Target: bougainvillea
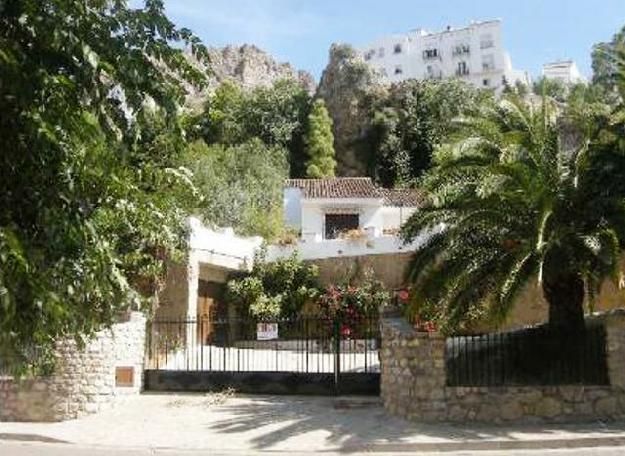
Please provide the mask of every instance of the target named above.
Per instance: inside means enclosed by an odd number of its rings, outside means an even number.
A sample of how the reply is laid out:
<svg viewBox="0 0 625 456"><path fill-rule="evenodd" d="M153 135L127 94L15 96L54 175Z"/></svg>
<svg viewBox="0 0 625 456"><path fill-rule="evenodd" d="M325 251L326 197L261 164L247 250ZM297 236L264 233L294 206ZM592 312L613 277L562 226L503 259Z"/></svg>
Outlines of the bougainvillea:
<svg viewBox="0 0 625 456"><path fill-rule="evenodd" d="M328 287L320 298L319 305L322 316L332 318L363 318L369 316L376 315L380 306L388 301L390 297L388 292L386 292L378 282L369 281L359 286L349 285L332 285Z"/></svg>

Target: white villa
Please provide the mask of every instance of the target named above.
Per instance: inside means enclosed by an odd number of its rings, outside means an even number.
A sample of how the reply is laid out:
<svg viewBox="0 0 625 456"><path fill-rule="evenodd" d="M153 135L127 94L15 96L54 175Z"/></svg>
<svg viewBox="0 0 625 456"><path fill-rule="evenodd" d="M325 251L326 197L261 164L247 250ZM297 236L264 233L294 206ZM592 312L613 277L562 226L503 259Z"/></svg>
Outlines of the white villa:
<svg viewBox="0 0 625 456"><path fill-rule="evenodd" d="M316 179L290 179L285 182L284 193L285 224L298 233L299 241L291 245L273 245L268 248L268 259L288 255L296 250L303 259L316 259L346 256L353 256L400 252L408 250L409 246L404 246L398 235L399 228L423 202L423 194L416 190L385 189L377 186L367 177Z"/></svg>
<svg viewBox="0 0 625 456"><path fill-rule="evenodd" d="M528 85L532 82L528 72L513 69L510 57L503 47L500 19L480 22L472 22L467 26L459 28L448 27L442 32L432 32L418 29L406 33L382 37L361 49L361 53L365 61L387 82L397 82L409 79L439 79L453 77L461 78L479 88L493 89L497 92L503 89L505 83L513 85L518 81Z"/></svg>
<svg viewBox="0 0 625 456"><path fill-rule="evenodd" d="M284 195L285 221L286 225L298 231L302 241L316 243L341 237L341 233L351 230L361 230L375 238L385 234L395 234L404 221L418 208L422 201L422 194L414 190L391 190L378 187L367 177L351 178L309 179L290 179L285 182Z"/></svg>
<svg viewBox="0 0 625 456"><path fill-rule="evenodd" d="M393 254L409 254L425 240L424 235L407 245L398 237L399 228L424 202L423 194L416 190L390 190L375 186L371 178L357 178L307 179L288 179L284 185L285 223L300 234L292 243L266 245L266 260L271 261L297 253L302 260L319 260L358 257L392 257L389 263L398 263ZM223 296L225 284L231 274L250 270L257 252L262 248L264 241L259 237L241 237L234 234L232 228L212 229L205 226L197 218L189 218L190 246L186 262L172 265L168 272L167 284L160 296L159 318L191 318L210 315L225 316L229 311Z"/></svg>

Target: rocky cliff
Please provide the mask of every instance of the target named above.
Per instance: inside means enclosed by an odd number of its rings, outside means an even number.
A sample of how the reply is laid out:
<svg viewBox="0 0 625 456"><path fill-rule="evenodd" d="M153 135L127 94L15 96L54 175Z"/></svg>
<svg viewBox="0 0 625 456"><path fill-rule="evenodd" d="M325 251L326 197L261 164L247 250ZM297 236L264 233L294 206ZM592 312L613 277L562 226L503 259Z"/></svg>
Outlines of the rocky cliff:
<svg viewBox="0 0 625 456"><path fill-rule="evenodd" d="M368 174L366 164L372 161L367 158L372 152L365 135L369 132L369 104L376 93L386 90L379 82L375 74L351 46L342 44L332 44L330 51L328 64L323 72L317 92L318 97L323 98L334 123L335 152L338 164L336 174L344 176L360 176Z"/></svg>
<svg viewBox="0 0 625 456"><path fill-rule="evenodd" d="M236 82L246 89L262 86L269 86L279 80L288 78L297 80L312 94L316 89L316 84L312 75L306 71L294 69L291 64L278 62L269 54L253 45L246 44L241 46L230 45L222 48L212 47L208 48L210 59L210 74L207 92L213 90L222 82L228 79ZM206 97L206 92L200 93L189 88L191 105L199 103Z"/></svg>

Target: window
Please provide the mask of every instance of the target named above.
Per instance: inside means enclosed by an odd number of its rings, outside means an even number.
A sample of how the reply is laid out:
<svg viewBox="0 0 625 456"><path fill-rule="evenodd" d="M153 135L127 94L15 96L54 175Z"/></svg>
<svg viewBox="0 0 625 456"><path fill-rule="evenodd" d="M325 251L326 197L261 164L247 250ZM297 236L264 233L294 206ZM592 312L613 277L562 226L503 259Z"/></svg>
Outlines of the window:
<svg viewBox="0 0 625 456"><path fill-rule="evenodd" d="M482 56L482 67L483 71L491 71L495 69L494 56L495 55L490 54Z"/></svg>
<svg viewBox="0 0 625 456"><path fill-rule="evenodd" d="M468 62L462 61L457 63L459 64L458 65L456 71L456 75L459 76L464 76L469 74L469 69L467 63Z"/></svg>
<svg viewBox="0 0 625 456"><path fill-rule="evenodd" d="M396 75L402 74L403 72L402 66L401 65L397 65L395 68L394 73Z"/></svg>
<svg viewBox="0 0 625 456"><path fill-rule="evenodd" d="M365 61L368 61L372 59L372 58L375 54L375 50L370 50L366 52L364 56Z"/></svg>
<svg viewBox="0 0 625 456"><path fill-rule="evenodd" d="M480 48L482 49L486 49L494 47L494 43L492 35L488 34L480 36Z"/></svg>
<svg viewBox="0 0 625 456"><path fill-rule="evenodd" d="M381 59L382 58L385 56L385 49L382 47L380 47L378 51L378 55Z"/></svg>
<svg viewBox="0 0 625 456"><path fill-rule="evenodd" d="M343 232L359 228L359 214L325 214L325 239L336 239Z"/></svg>
<svg viewBox="0 0 625 456"><path fill-rule="evenodd" d="M485 87L489 87L490 85L490 80L488 79L483 79L483 86Z"/></svg>
<svg viewBox="0 0 625 456"><path fill-rule="evenodd" d="M438 49L434 48L430 49L427 49L423 51L423 58L425 59L429 59L438 58L439 56Z"/></svg>
<svg viewBox="0 0 625 456"><path fill-rule="evenodd" d="M452 50L452 55L454 56L465 55L470 53L470 46L467 44L456 44Z"/></svg>
<svg viewBox="0 0 625 456"><path fill-rule="evenodd" d="M394 53L397 54L401 53L402 52L402 48L401 44L395 44L394 49Z"/></svg>
<svg viewBox="0 0 625 456"><path fill-rule="evenodd" d="M441 79L442 77L442 72L437 68L429 64L426 68L426 73L425 78L428 79Z"/></svg>

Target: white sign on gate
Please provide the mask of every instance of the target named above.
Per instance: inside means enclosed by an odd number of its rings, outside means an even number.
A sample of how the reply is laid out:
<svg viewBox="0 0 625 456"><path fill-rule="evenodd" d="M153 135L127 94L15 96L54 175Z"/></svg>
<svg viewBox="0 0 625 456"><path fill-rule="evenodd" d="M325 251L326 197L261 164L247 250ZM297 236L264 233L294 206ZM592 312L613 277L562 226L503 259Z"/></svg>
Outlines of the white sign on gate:
<svg viewBox="0 0 625 456"><path fill-rule="evenodd" d="M278 339L278 323L257 323L257 340L271 340Z"/></svg>

